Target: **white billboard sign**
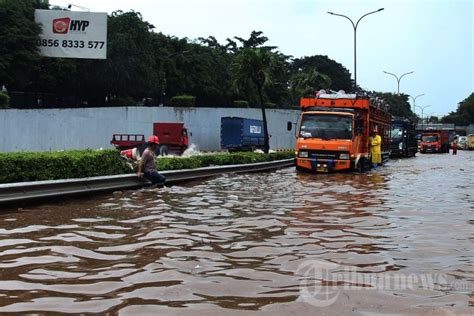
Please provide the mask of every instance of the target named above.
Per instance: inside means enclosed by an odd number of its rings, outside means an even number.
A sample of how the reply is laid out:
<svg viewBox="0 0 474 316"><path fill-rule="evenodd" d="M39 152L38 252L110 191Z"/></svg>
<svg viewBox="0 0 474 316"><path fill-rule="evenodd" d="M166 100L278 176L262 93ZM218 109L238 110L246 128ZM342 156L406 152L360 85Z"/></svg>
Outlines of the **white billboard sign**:
<svg viewBox="0 0 474 316"><path fill-rule="evenodd" d="M80 12L53 10L35 10L35 21L42 25L42 31L38 44L41 55L49 57L79 58L102 59L106 59L107 43L107 13Z"/></svg>

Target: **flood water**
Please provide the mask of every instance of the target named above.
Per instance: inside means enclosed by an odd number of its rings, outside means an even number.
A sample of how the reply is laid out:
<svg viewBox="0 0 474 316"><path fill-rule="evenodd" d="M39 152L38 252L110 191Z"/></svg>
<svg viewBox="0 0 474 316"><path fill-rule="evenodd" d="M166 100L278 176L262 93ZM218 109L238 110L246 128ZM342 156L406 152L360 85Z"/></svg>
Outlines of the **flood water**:
<svg viewBox="0 0 474 316"><path fill-rule="evenodd" d="M298 174L291 168L265 173L229 175L167 188L122 192L19 209L3 210L0 215L0 313L45 314L77 313L135 315L316 315L375 315L379 314L470 315L474 312L474 152L458 151L458 155L418 155L416 159L393 160L386 166L366 174L343 174L321 175Z"/></svg>

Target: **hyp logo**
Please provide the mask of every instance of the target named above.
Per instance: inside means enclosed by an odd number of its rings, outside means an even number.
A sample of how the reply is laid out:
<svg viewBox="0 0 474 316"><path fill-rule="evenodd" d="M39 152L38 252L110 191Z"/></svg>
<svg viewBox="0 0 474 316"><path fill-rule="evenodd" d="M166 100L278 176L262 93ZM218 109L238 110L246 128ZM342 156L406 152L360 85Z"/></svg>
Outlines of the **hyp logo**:
<svg viewBox="0 0 474 316"><path fill-rule="evenodd" d="M53 33L58 34L67 34L69 31L84 32L89 25L89 21L85 20L72 20L68 17L63 18L53 19L52 27L53 31Z"/></svg>
<svg viewBox="0 0 474 316"><path fill-rule="evenodd" d="M52 24L53 32L53 33L60 34L67 34L69 29L70 22L70 18L67 17L65 18L54 19Z"/></svg>

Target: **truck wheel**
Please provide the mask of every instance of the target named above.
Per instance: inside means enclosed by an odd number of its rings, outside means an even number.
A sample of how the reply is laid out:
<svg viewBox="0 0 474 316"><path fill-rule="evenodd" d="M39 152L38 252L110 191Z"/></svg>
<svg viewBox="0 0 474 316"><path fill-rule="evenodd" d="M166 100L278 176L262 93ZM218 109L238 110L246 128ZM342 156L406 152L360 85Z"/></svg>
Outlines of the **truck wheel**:
<svg viewBox="0 0 474 316"><path fill-rule="evenodd" d="M371 161L367 158L362 156L360 164L361 173L364 173L371 170L372 169L372 165Z"/></svg>
<svg viewBox="0 0 474 316"><path fill-rule="evenodd" d="M309 171L307 170L306 169L299 166L295 166L297 172L300 172L305 173Z"/></svg>
<svg viewBox="0 0 474 316"><path fill-rule="evenodd" d="M160 146L159 150L159 154L160 156L164 156L168 155L169 151L168 152L168 147L165 145L161 145L163 146Z"/></svg>
<svg viewBox="0 0 474 316"><path fill-rule="evenodd" d="M351 161L351 165L350 168L351 170L357 172L364 173L366 172L368 167L366 161L367 161L365 157L363 157L359 159L357 166L356 166L354 161Z"/></svg>

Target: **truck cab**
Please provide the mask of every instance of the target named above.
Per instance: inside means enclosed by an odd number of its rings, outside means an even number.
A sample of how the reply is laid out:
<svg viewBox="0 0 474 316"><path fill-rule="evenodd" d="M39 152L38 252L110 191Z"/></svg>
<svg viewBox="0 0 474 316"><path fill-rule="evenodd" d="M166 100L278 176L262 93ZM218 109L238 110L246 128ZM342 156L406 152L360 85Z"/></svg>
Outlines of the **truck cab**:
<svg viewBox="0 0 474 316"><path fill-rule="evenodd" d="M391 132L390 134L391 138L390 157L414 157L418 151L418 146L416 136L416 127L415 122L409 119L403 118L393 118L391 128Z"/></svg>
<svg viewBox="0 0 474 316"><path fill-rule="evenodd" d="M459 136L458 139L457 144L457 148L461 150L466 150L467 148L467 143L468 139L467 136Z"/></svg>
<svg viewBox="0 0 474 316"><path fill-rule="evenodd" d="M381 102L377 105L366 95L347 94L343 93L332 94L320 93L316 98L302 98L300 102L302 110L296 129L297 142L296 147L296 166L298 171L325 172L332 172L350 170L367 170L370 165L370 149L369 144L370 138L369 131L376 129L382 138L382 155L388 160L389 148L389 137L391 117L385 105Z"/></svg>
<svg viewBox="0 0 474 316"><path fill-rule="evenodd" d="M420 153L449 153L449 132L445 130L440 130L438 131L434 130L432 131L422 132L422 137L420 145Z"/></svg>
<svg viewBox="0 0 474 316"><path fill-rule="evenodd" d="M157 122L153 124L153 135L157 136L160 140L160 155L167 155L171 152L177 153L181 155L188 147L189 141L188 130L184 127L184 123L164 122Z"/></svg>
<svg viewBox="0 0 474 316"><path fill-rule="evenodd" d="M354 134L354 114L345 112L308 111L302 114L299 127L297 146L297 167L318 172L324 172L341 170L350 168L350 154L355 144L352 139L359 136Z"/></svg>

